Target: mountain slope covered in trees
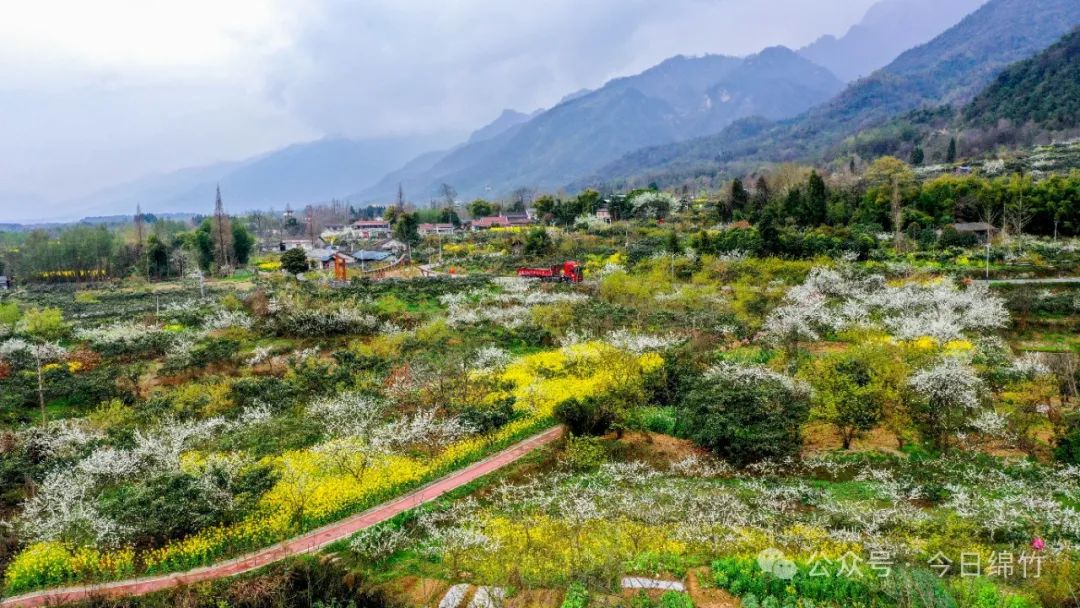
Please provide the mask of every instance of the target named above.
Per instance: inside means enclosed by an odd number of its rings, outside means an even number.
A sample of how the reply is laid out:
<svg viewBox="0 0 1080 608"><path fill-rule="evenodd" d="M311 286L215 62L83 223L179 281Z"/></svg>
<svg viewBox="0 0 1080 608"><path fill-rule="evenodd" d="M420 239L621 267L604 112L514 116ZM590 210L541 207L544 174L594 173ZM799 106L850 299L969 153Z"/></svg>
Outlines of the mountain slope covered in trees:
<svg viewBox="0 0 1080 608"><path fill-rule="evenodd" d="M973 126L990 125L1001 119L1007 119L1016 123L1032 122L1048 129L1074 128L1080 120L1080 29L1075 29L1060 41L1036 57L1019 63L1003 71L989 88L978 94L965 110L963 116L966 123Z"/></svg>
<svg viewBox="0 0 1080 608"><path fill-rule="evenodd" d="M1074 30L1052 46L1033 58L1016 63L1005 70L969 103L962 107L942 106L934 108L921 108L875 127L858 132L827 153L825 158L844 159L854 156L865 158L890 155L911 160L913 164L946 162L961 157L979 156L1003 146L1019 148L1071 139L1080 134L1080 30Z"/></svg>
<svg viewBox="0 0 1080 608"><path fill-rule="evenodd" d="M763 161L782 161L819 156L842 139L924 105L964 103L989 82L1006 66L1040 52L1080 23L1080 3L1073 0L992 0L928 44L909 50L885 68L852 85L835 98L795 118L777 123L754 120L737 122L717 135L635 151L600 170L590 178L571 185L576 189L588 185L631 186L652 182L673 183L714 179L716 175L748 168Z"/></svg>

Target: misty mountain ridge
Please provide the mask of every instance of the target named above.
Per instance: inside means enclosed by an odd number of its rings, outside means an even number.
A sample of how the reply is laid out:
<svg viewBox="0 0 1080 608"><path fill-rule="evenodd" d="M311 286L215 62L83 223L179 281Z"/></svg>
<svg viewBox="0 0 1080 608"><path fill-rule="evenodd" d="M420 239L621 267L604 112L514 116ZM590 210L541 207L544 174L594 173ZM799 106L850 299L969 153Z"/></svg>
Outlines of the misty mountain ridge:
<svg viewBox="0 0 1080 608"><path fill-rule="evenodd" d="M226 205L233 210L273 207L296 206L342 198L359 188L369 185L387 173L428 150L447 146L461 138L457 134L362 139L328 138L293 145L244 160L218 163L150 176L104 190L64 204L69 218L98 214L120 213L141 204L144 211L165 210L198 210L212 206L216 188L220 185Z"/></svg>
<svg viewBox="0 0 1080 608"><path fill-rule="evenodd" d="M571 178L586 175L627 152L655 143L680 141L705 133L716 132L742 117L761 115L776 119L791 116L831 97L844 86L834 75L784 47L772 47L745 59L711 54L699 57L675 56L636 75L613 79L599 89L574 95L523 123L508 127L500 135L456 148L420 173L405 169L387 176L375 186L357 193L354 198L363 201L386 200L401 182L407 193L421 200L436 195L441 184L452 184L463 197L503 195L520 186L544 188L558 187Z"/></svg>
<svg viewBox="0 0 1080 608"><path fill-rule="evenodd" d="M947 106L919 109L845 139L827 153L826 159L845 159L854 154L868 159L886 154L906 159L915 156L915 147L920 148L917 156L929 164L943 163L954 140L964 156L981 156L1001 148L1022 149L1064 141L1075 141L1080 134L1080 27L1036 56L1009 66L967 104L961 107Z"/></svg>
<svg viewBox="0 0 1080 608"><path fill-rule="evenodd" d="M883 0L870 7L861 21L852 27L841 37L826 35L798 51L800 55L828 69L847 83L866 76L890 63L906 50L925 43L954 25L981 6L986 0Z"/></svg>
<svg viewBox="0 0 1080 608"><path fill-rule="evenodd" d="M771 124L758 120L737 122L716 135L637 150L608 165L589 178L569 184L571 189L594 185L627 187L655 181L670 183L705 177L712 179L729 171L749 170L763 162L812 160L841 139L925 105L964 104L1009 64L1031 57L1056 41L1080 22L1080 3L1075 0L991 0L956 25L924 45L906 51L886 67L847 87L840 95L796 117Z"/></svg>

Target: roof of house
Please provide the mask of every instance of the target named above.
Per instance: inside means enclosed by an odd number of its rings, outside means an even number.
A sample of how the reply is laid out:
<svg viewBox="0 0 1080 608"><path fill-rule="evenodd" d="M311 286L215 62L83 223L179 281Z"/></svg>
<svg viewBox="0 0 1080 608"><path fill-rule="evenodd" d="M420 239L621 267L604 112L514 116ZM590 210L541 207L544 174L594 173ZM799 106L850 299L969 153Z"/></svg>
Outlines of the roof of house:
<svg viewBox="0 0 1080 608"><path fill-rule="evenodd" d="M331 250L318 248L307 251L307 257L310 259L325 262L330 260L336 252Z"/></svg>
<svg viewBox="0 0 1080 608"><path fill-rule="evenodd" d="M510 220L504 216L489 216L473 220L472 225L476 227L506 226L510 226Z"/></svg>
<svg viewBox="0 0 1080 608"><path fill-rule="evenodd" d="M969 223L957 223L952 225L954 229L960 232L992 232L996 231L996 228L990 224L985 222L973 222Z"/></svg>
<svg viewBox="0 0 1080 608"><path fill-rule="evenodd" d="M452 230L455 226L451 223L421 223L418 228L418 229L422 231L427 230L434 230L439 229L443 230L450 229Z"/></svg>
<svg viewBox="0 0 1080 608"><path fill-rule="evenodd" d="M379 228L389 228L390 224L388 221L382 220L356 220L352 225L356 227Z"/></svg>
<svg viewBox="0 0 1080 608"><path fill-rule="evenodd" d="M373 247L379 249L403 249L407 247L407 245L401 241L395 238L389 238L376 241L373 243Z"/></svg>
<svg viewBox="0 0 1080 608"><path fill-rule="evenodd" d="M358 250L351 253L351 256L358 261L371 262L376 262L385 260L393 256L390 252L384 251L362 250Z"/></svg>

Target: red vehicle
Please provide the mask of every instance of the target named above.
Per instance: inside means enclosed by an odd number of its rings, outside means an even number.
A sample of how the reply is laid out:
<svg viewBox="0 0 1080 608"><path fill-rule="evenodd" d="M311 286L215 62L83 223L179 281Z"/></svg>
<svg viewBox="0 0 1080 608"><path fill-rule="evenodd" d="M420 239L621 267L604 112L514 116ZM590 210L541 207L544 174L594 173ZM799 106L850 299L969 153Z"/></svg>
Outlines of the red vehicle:
<svg viewBox="0 0 1080 608"><path fill-rule="evenodd" d="M550 267L538 268L517 268L517 275L520 277L531 278L538 278L542 281L549 282L565 282L578 283L583 280L583 274L581 265L575 261L568 261L560 265L555 265Z"/></svg>

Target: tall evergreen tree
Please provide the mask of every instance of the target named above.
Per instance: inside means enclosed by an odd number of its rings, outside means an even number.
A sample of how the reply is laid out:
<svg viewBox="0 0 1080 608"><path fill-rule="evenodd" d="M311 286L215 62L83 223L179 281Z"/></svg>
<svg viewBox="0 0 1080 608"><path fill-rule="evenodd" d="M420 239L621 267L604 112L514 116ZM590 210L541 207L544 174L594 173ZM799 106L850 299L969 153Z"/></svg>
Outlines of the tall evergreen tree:
<svg viewBox="0 0 1080 608"><path fill-rule="evenodd" d="M232 245L233 235L230 217L225 213L219 185L216 191L216 196L212 232L215 271L225 273L231 267L232 259Z"/></svg>
<svg viewBox="0 0 1080 608"><path fill-rule="evenodd" d="M917 144L913 149L911 153L910 160L910 164L914 166L920 166L923 164L925 157L924 151L922 147Z"/></svg>
<svg viewBox="0 0 1080 608"><path fill-rule="evenodd" d="M804 211L801 219L803 224L807 226L817 226L825 222L826 217L828 197L828 191L825 183L823 179L816 171L812 171L808 179L807 188L804 204Z"/></svg>
<svg viewBox="0 0 1080 608"><path fill-rule="evenodd" d="M788 192L781 209L783 218L796 217L800 216L803 206L803 197L801 188L797 187L793 187Z"/></svg>
<svg viewBox="0 0 1080 608"><path fill-rule="evenodd" d="M764 176L760 176L755 185L752 201L752 205L755 216L760 215L764 209L770 202L770 194L768 184Z"/></svg>
<svg viewBox="0 0 1080 608"><path fill-rule="evenodd" d="M774 201L763 209L757 228L758 234L761 240L761 246L764 253L776 255L782 252L782 247L780 239L781 230L784 221L785 211L779 201Z"/></svg>
<svg viewBox="0 0 1080 608"><path fill-rule="evenodd" d="M957 158L957 143L955 137L950 139L946 155L946 163L954 163Z"/></svg>
<svg viewBox="0 0 1080 608"><path fill-rule="evenodd" d="M739 178L737 178L732 181L731 190L730 202L732 213L745 213L749 208L750 195Z"/></svg>
<svg viewBox="0 0 1080 608"><path fill-rule="evenodd" d="M145 242L146 238L145 217L141 210L141 205L137 204L136 212L134 218L135 242L135 252L136 266L138 273L142 276L149 278L149 265L145 256Z"/></svg>

